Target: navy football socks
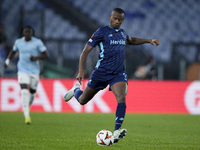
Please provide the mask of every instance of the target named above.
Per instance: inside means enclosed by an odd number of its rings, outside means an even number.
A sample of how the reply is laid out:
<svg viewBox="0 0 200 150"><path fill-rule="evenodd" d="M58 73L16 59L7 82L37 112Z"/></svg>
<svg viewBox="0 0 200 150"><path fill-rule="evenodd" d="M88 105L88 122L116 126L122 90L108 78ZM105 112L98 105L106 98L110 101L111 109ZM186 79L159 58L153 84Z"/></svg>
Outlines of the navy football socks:
<svg viewBox="0 0 200 150"><path fill-rule="evenodd" d="M121 129L120 128L124 120L125 115L126 111L126 103L118 103L118 105L116 111L116 117L115 126L115 130Z"/></svg>
<svg viewBox="0 0 200 150"><path fill-rule="evenodd" d="M74 95L78 102L78 100L79 96L84 92L78 88L74 90Z"/></svg>

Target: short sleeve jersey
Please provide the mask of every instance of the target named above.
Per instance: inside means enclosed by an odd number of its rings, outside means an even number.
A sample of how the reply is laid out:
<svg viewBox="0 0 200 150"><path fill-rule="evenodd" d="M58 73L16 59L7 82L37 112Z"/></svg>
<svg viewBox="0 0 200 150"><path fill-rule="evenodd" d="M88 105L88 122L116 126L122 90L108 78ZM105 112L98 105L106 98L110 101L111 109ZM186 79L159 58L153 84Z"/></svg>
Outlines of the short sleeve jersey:
<svg viewBox="0 0 200 150"><path fill-rule="evenodd" d="M13 51L19 51L19 60L17 65L18 69L18 72L21 72L29 74L39 74L40 70L39 65L39 61L31 61L30 58L32 56L38 56L40 53L45 51L46 49L46 47L40 39L33 37L32 38L30 41L25 41L25 38L23 37L16 40L14 45L13 47Z"/></svg>
<svg viewBox="0 0 200 150"><path fill-rule="evenodd" d="M124 61L125 57L125 53L126 41L129 37L125 32L123 29L113 29L113 28L109 26L105 26L103 27L98 29L92 36L87 43L89 45L93 47L97 46L98 44L100 52L99 57L99 58L96 65L96 69L103 71L107 73L116 73L121 72L125 70Z"/></svg>

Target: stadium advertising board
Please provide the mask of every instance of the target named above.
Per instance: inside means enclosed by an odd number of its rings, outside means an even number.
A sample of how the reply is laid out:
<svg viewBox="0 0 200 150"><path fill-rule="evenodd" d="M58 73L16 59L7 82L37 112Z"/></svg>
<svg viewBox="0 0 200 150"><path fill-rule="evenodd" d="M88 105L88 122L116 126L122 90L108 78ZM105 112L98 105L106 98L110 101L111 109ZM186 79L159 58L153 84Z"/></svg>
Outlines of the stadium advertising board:
<svg viewBox="0 0 200 150"><path fill-rule="evenodd" d="M143 81L129 80L127 99L127 113L170 113L193 114L200 114L200 82L198 81L193 82L181 81ZM110 92L108 87L104 90L100 91L88 104L83 106L79 105L75 98L66 103L63 99L64 94L74 85L77 81L73 79L41 79L39 84L37 88L37 92L36 97L31 107L31 111L42 112L60 112L93 113L114 113L117 104L114 96L112 92ZM0 78L0 111L5 112L12 111L22 111L20 99L20 90L19 85L16 79L6 79ZM87 80L83 80L82 88L86 88Z"/></svg>

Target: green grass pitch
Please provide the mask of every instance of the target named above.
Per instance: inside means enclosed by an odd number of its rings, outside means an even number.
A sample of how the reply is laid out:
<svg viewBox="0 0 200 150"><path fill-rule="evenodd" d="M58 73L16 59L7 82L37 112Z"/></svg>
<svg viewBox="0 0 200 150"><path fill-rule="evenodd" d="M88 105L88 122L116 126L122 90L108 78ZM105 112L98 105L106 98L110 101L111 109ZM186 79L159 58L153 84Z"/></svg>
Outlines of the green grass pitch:
<svg viewBox="0 0 200 150"><path fill-rule="evenodd" d="M200 150L200 115L186 115L140 114L127 114L124 123L122 127L128 130L127 136L116 144L109 147L101 147L96 144L96 134L103 129L107 129L113 132L115 118L115 114L101 114L69 113L31 113L32 123L31 125L25 125L23 115L21 112L15 113L10 113L0 112L0 149L3 150L100 150L104 149L115 150Z"/></svg>

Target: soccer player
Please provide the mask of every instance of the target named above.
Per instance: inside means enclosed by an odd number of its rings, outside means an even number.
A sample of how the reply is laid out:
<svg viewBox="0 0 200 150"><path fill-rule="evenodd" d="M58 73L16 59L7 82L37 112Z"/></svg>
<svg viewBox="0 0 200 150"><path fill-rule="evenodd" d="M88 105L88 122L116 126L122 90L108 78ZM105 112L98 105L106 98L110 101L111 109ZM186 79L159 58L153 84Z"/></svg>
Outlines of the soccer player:
<svg viewBox="0 0 200 150"><path fill-rule="evenodd" d="M122 123L123 123L126 111L126 101L128 78L125 69L124 61L125 57L125 50L126 44L137 45L141 44L148 43L155 45L159 45L159 39L144 39L132 37L129 37L124 30L120 28L120 27L124 20L125 16L125 12L120 8L114 8L110 16L110 24L106 26L99 28L92 36L88 41L81 54L79 64L79 68L77 77L76 77L80 84L75 84L72 89L68 91L64 97L64 101L68 101L74 96L81 105L83 105L90 101L97 92L105 88L109 85L111 90L115 96L118 104L116 110L116 117L114 135L114 142L117 143L121 139L127 134L127 129L121 129ZM100 51L99 58L97 62L96 66L90 78L84 91L80 90L80 86L81 82L84 78L84 65L86 61L88 55L91 51L98 44Z"/></svg>
<svg viewBox="0 0 200 150"><path fill-rule="evenodd" d="M18 69L18 83L20 84L21 92L21 99L23 111L25 118L25 123L30 125L31 121L29 109L29 108L35 98L36 90L39 80L40 67L39 66L39 60L44 60L42 59L48 58L48 54L46 46L45 46L41 40L35 37L34 36L34 29L30 26L29 25L24 27L22 31L24 36L20 38L15 41L13 48L10 52L4 64L4 67L7 68L11 59L15 56L16 52L19 51L19 60L17 65Z"/></svg>

